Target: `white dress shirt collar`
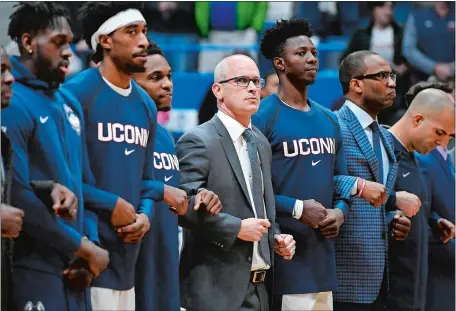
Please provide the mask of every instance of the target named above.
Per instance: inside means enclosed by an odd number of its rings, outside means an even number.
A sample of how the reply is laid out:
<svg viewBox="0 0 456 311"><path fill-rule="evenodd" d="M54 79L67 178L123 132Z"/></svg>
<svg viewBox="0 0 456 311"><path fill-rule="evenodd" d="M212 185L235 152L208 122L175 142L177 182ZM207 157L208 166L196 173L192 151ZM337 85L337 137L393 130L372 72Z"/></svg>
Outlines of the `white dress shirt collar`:
<svg viewBox="0 0 456 311"><path fill-rule="evenodd" d="M220 120L226 128L233 142L237 141L241 135L242 135L246 128L236 120L222 111L220 110L216 113ZM251 125L251 122L249 122L248 128L252 129Z"/></svg>
<svg viewBox="0 0 456 311"><path fill-rule="evenodd" d="M442 156L446 162L448 155L448 150L445 148L441 146L437 146L436 148Z"/></svg>
<svg viewBox="0 0 456 311"><path fill-rule="evenodd" d="M365 111L361 108L349 100L346 100L345 103L350 110L354 113L361 125L363 129L365 129L371 125L375 120Z"/></svg>

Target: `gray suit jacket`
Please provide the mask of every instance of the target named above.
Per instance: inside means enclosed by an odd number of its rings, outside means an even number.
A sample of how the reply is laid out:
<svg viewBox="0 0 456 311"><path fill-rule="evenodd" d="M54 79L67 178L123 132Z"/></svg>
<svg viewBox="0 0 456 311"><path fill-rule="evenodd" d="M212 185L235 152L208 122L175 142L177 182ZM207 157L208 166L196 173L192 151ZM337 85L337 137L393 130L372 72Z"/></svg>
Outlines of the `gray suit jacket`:
<svg viewBox="0 0 456 311"><path fill-rule="evenodd" d="M218 195L222 204L222 212L216 216L210 216L202 210L195 212L191 207L182 221L182 226L186 228L184 232L184 243L180 261L180 278L181 306L190 310L238 310L244 300L249 282L252 263L253 243L237 239L242 219L255 217L250 201L240 162L228 131L218 117L214 116L211 120L184 134L176 145L181 175L181 187L191 196L195 195L199 189L204 188L212 191ZM258 129L254 128L264 181L264 198L267 216L272 226L268 232L271 254L273 259L274 233L279 233L275 220L275 207L271 176L271 150L268 141ZM272 269L268 272L272 275Z"/></svg>

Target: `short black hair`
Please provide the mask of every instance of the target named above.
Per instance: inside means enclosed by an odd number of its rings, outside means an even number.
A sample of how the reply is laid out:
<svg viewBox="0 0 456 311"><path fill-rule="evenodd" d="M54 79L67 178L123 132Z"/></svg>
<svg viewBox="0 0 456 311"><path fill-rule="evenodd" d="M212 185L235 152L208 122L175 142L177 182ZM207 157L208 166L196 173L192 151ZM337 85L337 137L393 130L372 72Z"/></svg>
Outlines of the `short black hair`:
<svg viewBox="0 0 456 311"><path fill-rule="evenodd" d="M82 26L83 38L90 48L91 46L91 37L105 21L123 11L130 9L137 9L141 11L144 5L140 2L128 2L124 1L118 2L97 2L88 1L82 5L78 11L78 20ZM98 62L102 60L103 55L103 51L100 45L98 45L94 55L92 57L92 61Z"/></svg>
<svg viewBox="0 0 456 311"><path fill-rule="evenodd" d="M149 38L149 45L147 49L147 54L148 56L155 55L159 55L164 56L163 52L159 46L156 42L152 41Z"/></svg>
<svg viewBox="0 0 456 311"><path fill-rule="evenodd" d="M15 10L10 17L10 22L8 28L8 35L13 41L17 42L20 50L22 50L22 46L20 43L23 33L31 33L29 34L34 35L48 28L57 26L58 18L63 16L71 24L70 12L62 5L56 2L38 1L40 2L20 2L14 6Z"/></svg>
<svg viewBox="0 0 456 311"><path fill-rule="evenodd" d="M346 56L341 62L339 69L339 79L342 86L343 92L344 95L348 93L349 89L350 82L352 78L364 74L366 69L365 60L368 56L379 55L378 53L372 51L365 50L361 51L354 52Z"/></svg>
<svg viewBox="0 0 456 311"><path fill-rule="evenodd" d="M452 88L447 84L439 82L428 82L424 81L416 84L411 87L405 95L406 103L407 107L409 107L413 100L417 95L420 92L426 89L437 89L445 92L449 94L453 93L452 92Z"/></svg>
<svg viewBox="0 0 456 311"><path fill-rule="evenodd" d="M287 39L303 35L310 38L313 34L313 30L309 21L305 19L294 19L286 20L282 19L281 21L277 21L273 27L265 29L261 38L260 46L260 50L263 55L266 59L271 60L275 57L282 57L283 55L285 44Z"/></svg>

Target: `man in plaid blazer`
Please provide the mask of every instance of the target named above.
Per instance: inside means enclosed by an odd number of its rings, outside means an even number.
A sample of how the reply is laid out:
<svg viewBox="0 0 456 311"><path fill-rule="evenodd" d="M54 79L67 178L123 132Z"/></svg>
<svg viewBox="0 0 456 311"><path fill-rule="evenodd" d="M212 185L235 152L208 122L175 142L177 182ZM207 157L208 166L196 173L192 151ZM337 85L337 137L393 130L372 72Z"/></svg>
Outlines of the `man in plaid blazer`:
<svg viewBox="0 0 456 311"><path fill-rule="evenodd" d="M367 51L360 51L348 55L340 65L339 76L346 99L344 106L336 113L340 123L349 175L361 177L358 182L361 193L373 184L366 184L363 179L386 185L386 195L382 196L379 202L363 200L360 195L353 199L350 213L335 242L338 287L334 295L334 311L369 311L382 309L386 299L388 284L386 277L387 265L388 234L392 234L398 239L405 239L410 228L410 220L397 213L389 225L385 208L385 201L396 201L396 195L391 196L396 177L397 166L391 135L377 123L377 114L383 109L392 105L395 95L395 76L387 62L378 53Z"/></svg>

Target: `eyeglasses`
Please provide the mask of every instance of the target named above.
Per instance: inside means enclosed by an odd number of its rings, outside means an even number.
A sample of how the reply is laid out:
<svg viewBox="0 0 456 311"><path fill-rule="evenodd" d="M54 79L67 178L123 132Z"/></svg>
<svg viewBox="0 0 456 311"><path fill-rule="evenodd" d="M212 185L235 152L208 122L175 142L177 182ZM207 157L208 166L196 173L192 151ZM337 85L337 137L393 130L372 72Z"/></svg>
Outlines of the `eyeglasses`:
<svg viewBox="0 0 456 311"><path fill-rule="evenodd" d="M252 82L256 88L263 88L265 84L265 80L261 78L251 78L244 76L241 76L237 77L217 82L222 84L231 81L235 81L236 84L240 87L247 88L251 81Z"/></svg>
<svg viewBox="0 0 456 311"><path fill-rule="evenodd" d="M390 78L395 84L397 76L394 72L381 71L383 72L373 73L375 74L369 74L353 77L355 79L360 79L358 80L367 79L371 79L380 81L388 83Z"/></svg>

